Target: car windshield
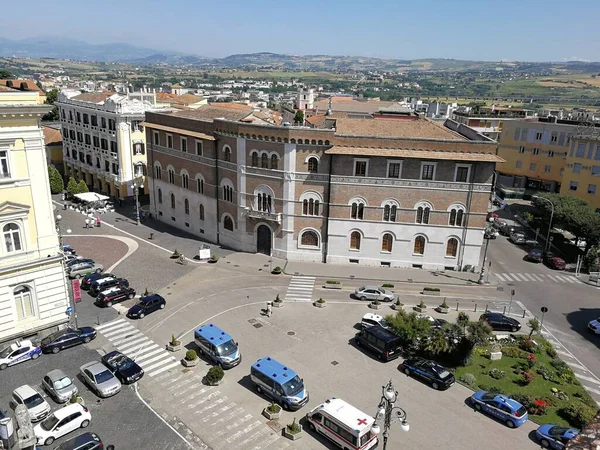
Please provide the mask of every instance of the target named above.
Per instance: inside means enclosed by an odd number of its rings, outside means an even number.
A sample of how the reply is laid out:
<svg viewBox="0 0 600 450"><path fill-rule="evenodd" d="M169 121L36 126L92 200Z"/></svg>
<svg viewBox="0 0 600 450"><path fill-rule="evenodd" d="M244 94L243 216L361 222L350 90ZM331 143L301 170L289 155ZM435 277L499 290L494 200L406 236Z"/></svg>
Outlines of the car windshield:
<svg viewBox="0 0 600 450"><path fill-rule="evenodd" d="M552 436L559 436L563 434L570 429L566 427L554 426L548 430L548 434Z"/></svg>
<svg viewBox="0 0 600 450"><path fill-rule="evenodd" d="M233 339L230 339L230 340L224 343L217 346L217 351L218 355L222 356L226 356L231 354L235 352L237 350L237 346Z"/></svg>
<svg viewBox="0 0 600 450"><path fill-rule="evenodd" d="M4 349L0 352L0 358L7 358L10 354L12 351L11 347L8 347Z"/></svg>
<svg viewBox="0 0 600 450"><path fill-rule="evenodd" d="M127 369L132 367L134 363L131 359L127 358L123 358L119 360L117 366L120 369Z"/></svg>
<svg viewBox="0 0 600 450"><path fill-rule="evenodd" d="M40 405L44 403L44 399L38 394L36 394L28 398L24 399L24 403L27 408L30 409Z"/></svg>
<svg viewBox="0 0 600 450"><path fill-rule="evenodd" d="M96 384L100 384L105 382L109 380L113 377L112 373L108 370L107 370L95 375L96 383Z"/></svg>
<svg viewBox="0 0 600 450"><path fill-rule="evenodd" d="M527 413L527 409L524 407L522 406L516 411L515 416L517 417L521 417Z"/></svg>
<svg viewBox="0 0 600 450"><path fill-rule="evenodd" d="M50 431L55 427L59 420L58 419L55 415L50 415L49 417L44 420L41 424L41 426L44 430L49 431Z"/></svg>
<svg viewBox="0 0 600 450"><path fill-rule="evenodd" d="M58 390L58 389L62 389L72 385L72 380L68 377L66 376L58 380L54 381L54 388Z"/></svg>
<svg viewBox="0 0 600 450"><path fill-rule="evenodd" d="M381 319L379 322L380 326L384 327L385 328L389 328L389 324L385 319Z"/></svg>
<svg viewBox="0 0 600 450"><path fill-rule="evenodd" d="M283 384L283 388L285 395L290 396L294 395L300 392L303 388L302 380L297 375L292 379Z"/></svg>
<svg viewBox="0 0 600 450"><path fill-rule="evenodd" d="M441 379L444 379L450 376L450 372L446 370L446 369L442 367L434 364L432 368L434 372L436 372Z"/></svg>
<svg viewBox="0 0 600 450"><path fill-rule="evenodd" d="M145 308L147 303L142 301L141 301L137 303L136 306L142 309L144 309Z"/></svg>

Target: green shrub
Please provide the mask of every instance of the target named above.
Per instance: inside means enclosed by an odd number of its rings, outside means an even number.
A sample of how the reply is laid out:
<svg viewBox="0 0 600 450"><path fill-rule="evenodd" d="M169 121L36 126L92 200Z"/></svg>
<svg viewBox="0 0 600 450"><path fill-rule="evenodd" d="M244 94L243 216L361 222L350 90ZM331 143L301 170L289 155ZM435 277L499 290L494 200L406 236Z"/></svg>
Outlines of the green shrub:
<svg viewBox="0 0 600 450"><path fill-rule="evenodd" d="M299 425L297 424L296 419L297 418L294 418L292 423L287 425L287 432L291 434L296 434L302 431Z"/></svg>
<svg viewBox="0 0 600 450"><path fill-rule="evenodd" d="M273 402L271 402L267 408L267 411L271 413L277 413L281 411L281 406Z"/></svg>
<svg viewBox="0 0 600 450"><path fill-rule="evenodd" d="M151 295L153 293L147 289L149 288L146 288L143 294L144 297L147 296Z"/></svg>
<svg viewBox="0 0 600 450"><path fill-rule="evenodd" d="M469 386L473 386L476 380L476 379L474 375L470 373L466 373L459 378L459 381Z"/></svg>
<svg viewBox="0 0 600 450"><path fill-rule="evenodd" d="M493 383L479 383L478 385L480 390L482 390L493 393L504 393L504 389L500 387Z"/></svg>
<svg viewBox="0 0 600 450"><path fill-rule="evenodd" d="M555 377L552 371L549 370L545 365L541 364L539 364L536 369L536 373L541 376L544 380L548 381L552 381L551 382L555 380Z"/></svg>
<svg viewBox="0 0 600 450"><path fill-rule="evenodd" d="M64 182L62 177L56 168L48 164L48 171L49 179L51 194L56 194L60 193L64 191Z"/></svg>
<svg viewBox="0 0 600 450"><path fill-rule="evenodd" d="M440 288L436 287L424 287L423 290L425 292L440 292Z"/></svg>
<svg viewBox="0 0 600 450"><path fill-rule="evenodd" d="M555 359L550 362L550 365L560 373L562 373L568 370L570 370L568 366L563 360L559 359Z"/></svg>
<svg viewBox="0 0 600 450"><path fill-rule="evenodd" d="M315 302L318 303L325 303L326 301L324 299L320 298Z"/></svg>
<svg viewBox="0 0 600 450"><path fill-rule="evenodd" d="M426 309L427 307L428 306L424 303L423 299L421 299L419 304L418 306L422 309Z"/></svg>
<svg viewBox="0 0 600 450"><path fill-rule="evenodd" d="M327 279L326 284L335 285L339 285L340 283L340 281L336 280L328 280Z"/></svg>
<svg viewBox="0 0 600 450"><path fill-rule="evenodd" d="M444 298L443 302L440 306L440 308L447 308L445 309L449 308L449 307L446 301L446 298Z"/></svg>
<svg viewBox="0 0 600 450"><path fill-rule="evenodd" d="M532 339L524 339L519 342L519 348L528 353L534 353L536 350L536 346Z"/></svg>
<svg viewBox="0 0 600 450"><path fill-rule="evenodd" d="M283 301L280 298L279 294L277 294L275 300L273 301L279 303Z"/></svg>
<svg viewBox="0 0 600 450"><path fill-rule="evenodd" d="M523 359L527 359L525 358L530 354L514 346L508 346L502 348L502 354L508 357Z"/></svg>
<svg viewBox="0 0 600 450"><path fill-rule="evenodd" d="M275 272L282 272L282 268L280 266L276 266L273 270Z"/></svg>
<svg viewBox="0 0 600 450"><path fill-rule="evenodd" d="M180 341L177 340L174 334L172 334L171 341L172 342L170 342L172 346L175 346L180 344Z"/></svg>
<svg viewBox="0 0 600 450"><path fill-rule="evenodd" d="M193 361L198 358L196 351L192 349L190 351L189 349L186 353L185 359L189 361Z"/></svg>
<svg viewBox="0 0 600 450"><path fill-rule="evenodd" d="M373 303L375 305L379 305L382 303L378 300L374 300Z"/></svg>
<svg viewBox="0 0 600 450"><path fill-rule="evenodd" d="M595 408L598 406L596 402L587 392L588 391L584 391L580 392L577 392L572 395L577 398L583 402L585 404L590 407Z"/></svg>
<svg viewBox="0 0 600 450"><path fill-rule="evenodd" d="M550 345L545 347L545 350L548 356L552 358L557 358L557 351Z"/></svg>
<svg viewBox="0 0 600 450"><path fill-rule="evenodd" d="M586 426L594 417L598 411L598 407L591 407L580 402L572 402L558 410L559 415L565 419L570 425L580 429Z"/></svg>
<svg viewBox="0 0 600 450"><path fill-rule="evenodd" d="M382 284L382 287L385 288L392 288L396 287L393 285L395 284L386 283Z"/></svg>
<svg viewBox="0 0 600 450"><path fill-rule="evenodd" d="M180 254L176 248L171 257L174 258L176 258L180 256Z"/></svg>
<svg viewBox="0 0 600 450"><path fill-rule="evenodd" d="M497 380L504 378L506 374L506 372L497 368L492 368L488 373L489 376Z"/></svg>
<svg viewBox="0 0 600 450"><path fill-rule="evenodd" d="M511 396L511 398L523 405L528 411L529 409L534 402L534 398L530 395L526 394L516 394Z"/></svg>
<svg viewBox="0 0 600 450"><path fill-rule="evenodd" d="M213 384L219 382L224 376L224 372L223 368L219 365L215 366L214 366L209 369L206 375L206 380L209 384Z"/></svg>

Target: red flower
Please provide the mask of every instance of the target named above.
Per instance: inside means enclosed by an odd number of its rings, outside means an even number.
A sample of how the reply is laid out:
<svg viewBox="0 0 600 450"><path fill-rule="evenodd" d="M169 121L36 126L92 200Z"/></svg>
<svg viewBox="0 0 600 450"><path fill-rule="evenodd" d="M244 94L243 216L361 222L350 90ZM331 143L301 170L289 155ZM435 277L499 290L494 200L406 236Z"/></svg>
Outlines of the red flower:
<svg viewBox="0 0 600 450"><path fill-rule="evenodd" d="M527 357L528 360L533 361L536 359L534 354L532 353L530 353Z"/></svg>

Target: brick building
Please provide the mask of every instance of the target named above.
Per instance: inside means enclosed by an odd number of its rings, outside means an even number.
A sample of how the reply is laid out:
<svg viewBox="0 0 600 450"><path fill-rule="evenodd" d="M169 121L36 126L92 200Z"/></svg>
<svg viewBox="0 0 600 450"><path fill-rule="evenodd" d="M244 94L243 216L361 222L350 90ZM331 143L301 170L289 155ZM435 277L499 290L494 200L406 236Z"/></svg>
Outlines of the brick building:
<svg viewBox="0 0 600 450"><path fill-rule="evenodd" d="M496 156L496 143L472 132L473 141L448 128L460 129L454 121L442 126L423 118L415 117L405 120L333 118L325 122L328 128L309 128L248 124L244 112L210 105L194 110L169 113L147 112L145 124L148 151L150 210L160 220L198 235L207 240L242 251L263 253L290 260L397 267L421 267L429 269L452 269L478 265L495 163L502 160Z"/></svg>

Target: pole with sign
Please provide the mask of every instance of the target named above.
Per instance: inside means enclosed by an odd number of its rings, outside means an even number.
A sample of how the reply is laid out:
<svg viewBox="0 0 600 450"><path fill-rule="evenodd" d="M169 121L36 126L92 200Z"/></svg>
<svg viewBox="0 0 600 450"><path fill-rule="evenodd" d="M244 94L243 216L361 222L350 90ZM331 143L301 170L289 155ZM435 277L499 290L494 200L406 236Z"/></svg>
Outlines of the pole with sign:
<svg viewBox="0 0 600 450"><path fill-rule="evenodd" d="M543 326L544 316L547 311L548 313L548 308L544 306L541 309L542 314L540 326L540 330Z"/></svg>
<svg viewBox="0 0 600 450"><path fill-rule="evenodd" d="M510 301L508 309L508 314L506 315L510 316L513 299L514 294L515 296L515 290L511 288Z"/></svg>
<svg viewBox="0 0 600 450"><path fill-rule="evenodd" d="M81 302L82 297L81 292L81 287L80 280L74 279L72 282L73 304L71 312L73 313L73 317L75 322L75 327L78 328L77 318L76 305L77 303ZM69 315L72 313L68 313Z"/></svg>

